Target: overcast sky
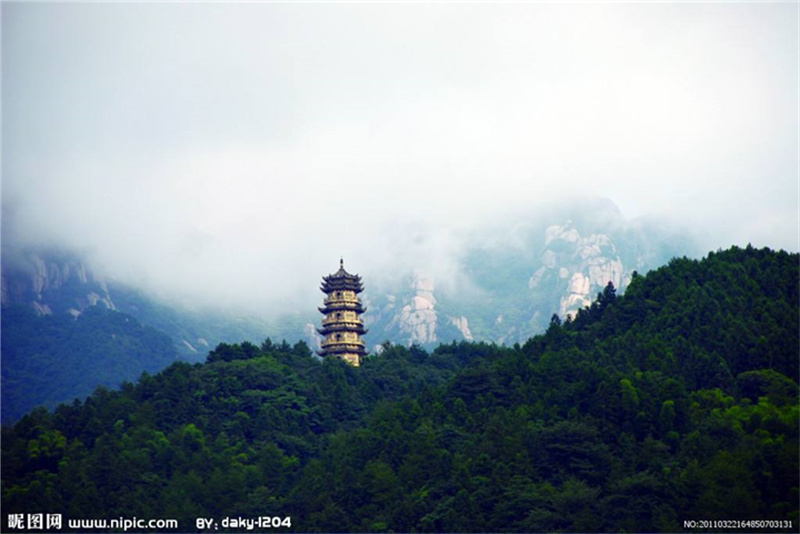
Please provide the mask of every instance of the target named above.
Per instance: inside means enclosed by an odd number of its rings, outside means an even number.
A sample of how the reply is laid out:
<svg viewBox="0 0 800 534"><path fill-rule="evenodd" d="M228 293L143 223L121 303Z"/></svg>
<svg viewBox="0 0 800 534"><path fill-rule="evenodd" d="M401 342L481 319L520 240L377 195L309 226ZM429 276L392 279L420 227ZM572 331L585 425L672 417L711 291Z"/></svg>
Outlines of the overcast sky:
<svg viewBox="0 0 800 534"><path fill-rule="evenodd" d="M352 271L366 272L447 259L458 246L458 230L493 221L572 195L602 196L615 202L627 218L659 213L696 228L707 249L747 244L798 250L798 5L793 3L521 4L361 4L179 3L2 4L2 180L3 238L10 242L58 243L90 252L94 262L120 277L174 297L197 295L234 302L275 303L315 292L321 274L335 271L341 254Z"/></svg>

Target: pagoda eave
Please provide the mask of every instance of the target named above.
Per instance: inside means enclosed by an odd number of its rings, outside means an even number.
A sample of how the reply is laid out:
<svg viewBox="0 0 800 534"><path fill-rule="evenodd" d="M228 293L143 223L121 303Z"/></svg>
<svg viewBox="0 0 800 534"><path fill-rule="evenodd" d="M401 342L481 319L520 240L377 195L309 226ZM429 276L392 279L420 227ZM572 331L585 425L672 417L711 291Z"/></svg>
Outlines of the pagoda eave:
<svg viewBox="0 0 800 534"><path fill-rule="evenodd" d="M364 288L362 284L327 284L327 283L320 286L320 290L324 293L328 293L336 291L352 291L357 294L362 292Z"/></svg>
<svg viewBox="0 0 800 534"><path fill-rule="evenodd" d="M359 354L361 357L369 353L362 347L357 348L353 348L348 348L341 350L326 350L324 349L316 351L318 355L324 357L331 356L335 356L343 354Z"/></svg>
<svg viewBox="0 0 800 534"><path fill-rule="evenodd" d="M364 335L368 333L368 330L361 326L342 325L338 324L333 324L331 325L326 325L321 328L316 328L316 330L319 334L324 335L337 332L351 332L356 333L360 335Z"/></svg>
<svg viewBox="0 0 800 534"><path fill-rule="evenodd" d="M327 314L331 312L338 311L354 311L360 314L366 312L367 308L359 304L343 303L330 303L323 307L318 307L318 310L323 314Z"/></svg>
<svg viewBox="0 0 800 534"><path fill-rule="evenodd" d="M356 274L354 275L340 269L337 273L326 275L328 276L323 276L323 280L327 282L330 281L350 281L361 282L362 278L360 275Z"/></svg>

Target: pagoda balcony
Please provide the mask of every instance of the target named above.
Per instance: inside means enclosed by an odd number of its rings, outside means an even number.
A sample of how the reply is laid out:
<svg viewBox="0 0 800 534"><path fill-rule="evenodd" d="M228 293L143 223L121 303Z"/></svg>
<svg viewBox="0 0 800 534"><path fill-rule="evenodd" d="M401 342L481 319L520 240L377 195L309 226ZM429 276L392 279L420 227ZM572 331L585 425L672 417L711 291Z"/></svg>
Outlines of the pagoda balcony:
<svg viewBox="0 0 800 534"><path fill-rule="evenodd" d="M364 356L368 355L369 353L365 348L352 346L353 347L338 347L334 349L325 350L325 349L315 351L318 355L323 357L328 356L334 356L345 353L355 353Z"/></svg>
<svg viewBox="0 0 800 534"><path fill-rule="evenodd" d="M360 299L356 297L355 299L350 299L342 297L327 296L323 301L323 304L347 303L361 303Z"/></svg>
<svg viewBox="0 0 800 534"><path fill-rule="evenodd" d="M316 351L320 356L329 356L336 355L344 353L354 353L362 355L362 356L368 354L365 348L361 347L351 346L344 346L333 349L324 349Z"/></svg>
<svg viewBox="0 0 800 534"><path fill-rule="evenodd" d="M323 318L322 323L323 326L330 324L344 323L349 324L356 324L363 325L363 321L359 318L352 319L344 318L339 318L327 316Z"/></svg>
<svg viewBox="0 0 800 534"><path fill-rule="evenodd" d="M366 346L362 339L357 340L359 341L350 341L340 340L324 341L321 343L321 347L329 352L332 350L336 350L337 347L361 347L362 349Z"/></svg>

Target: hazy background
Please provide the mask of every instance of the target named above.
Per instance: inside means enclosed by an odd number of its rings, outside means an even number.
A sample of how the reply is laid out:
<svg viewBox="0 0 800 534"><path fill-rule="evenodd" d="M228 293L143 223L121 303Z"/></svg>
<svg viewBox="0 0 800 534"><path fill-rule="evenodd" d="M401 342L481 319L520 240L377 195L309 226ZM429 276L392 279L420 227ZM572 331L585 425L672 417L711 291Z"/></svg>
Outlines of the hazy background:
<svg viewBox="0 0 800 534"><path fill-rule="evenodd" d="M264 309L319 300L319 276L336 270L341 255L349 269L376 280L390 272L423 266L444 277L458 272L457 252L477 229L524 218L550 204L578 196L600 196L614 201L628 218L657 213L693 229L707 250L739 244L798 250L798 5L794 4L408 4L264 4L258 3L2 4L2 221L4 254L24 245L56 245L82 251L96 268L164 297L194 304L221 303Z"/></svg>

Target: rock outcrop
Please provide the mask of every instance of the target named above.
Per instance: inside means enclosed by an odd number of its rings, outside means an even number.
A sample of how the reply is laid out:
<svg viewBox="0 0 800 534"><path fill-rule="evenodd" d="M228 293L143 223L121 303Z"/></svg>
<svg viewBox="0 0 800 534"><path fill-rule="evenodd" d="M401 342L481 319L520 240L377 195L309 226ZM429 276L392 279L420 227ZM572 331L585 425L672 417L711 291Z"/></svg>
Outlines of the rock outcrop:
<svg viewBox="0 0 800 534"><path fill-rule="evenodd" d="M388 330L397 327L404 339L408 340L408 344L425 344L437 342L437 333L436 335L438 317L435 309L436 299L434 295L435 285L433 277L423 271L416 270L411 285L415 293L407 304L402 307L389 324Z"/></svg>
<svg viewBox="0 0 800 534"><path fill-rule="evenodd" d="M31 306L38 315L48 315L54 313L66 312L76 316L88 307L100 305L112 310L117 310L111 297L107 285L103 279L93 274L81 261L55 257L46 257L36 254L30 254L21 258L16 258L13 264L3 264L2 279L2 305L7 306L11 304L25 304Z"/></svg>
<svg viewBox="0 0 800 534"><path fill-rule="evenodd" d="M464 316L459 317L449 317L450 322L458 329L467 341L473 341L474 339L470 330L467 318Z"/></svg>
<svg viewBox="0 0 800 534"><path fill-rule="evenodd" d="M321 350L321 344L323 337L318 333L314 324L310 323L306 323L303 329L303 337L306 342L313 351Z"/></svg>
<svg viewBox="0 0 800 534"><path fill-rule="evenodd" d="M630 273L626 271L614 243L607 234L596 233L583 237L569 221L563 225L551 225L545 231L545 247L540 256L541 264L529 278L528 285L530 289L536 289L546 278L564 287L560 301L559 316L573 315L582 307L590 305L595 296L611 281L617 289L623 290L630 280Z"/></svg>

